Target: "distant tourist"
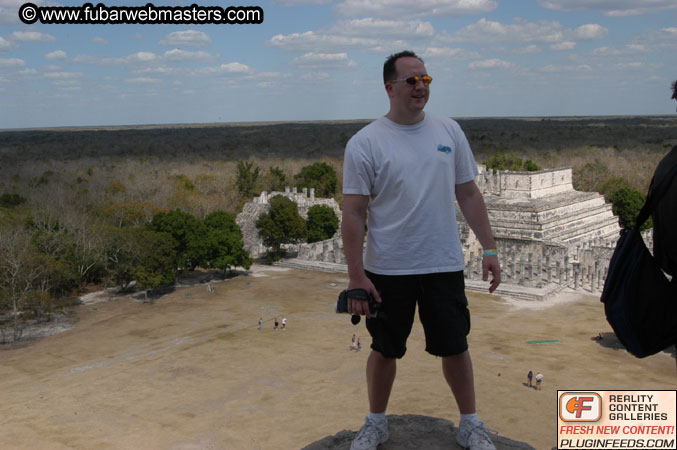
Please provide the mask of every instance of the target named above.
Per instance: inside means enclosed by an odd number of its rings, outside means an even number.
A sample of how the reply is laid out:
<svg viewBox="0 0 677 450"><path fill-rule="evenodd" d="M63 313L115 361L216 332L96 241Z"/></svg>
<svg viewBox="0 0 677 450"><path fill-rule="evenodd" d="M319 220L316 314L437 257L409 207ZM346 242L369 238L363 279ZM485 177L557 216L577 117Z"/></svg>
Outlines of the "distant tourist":
<svg viewBox="0 0 677 450"><path fill-rule="evenodd" d="M528 387L532 387L533 372L530 370L528 373L527 378L528 376Z"/></svg>
<svg viewBox="0 0 677 450"><path fill-rule="evenodd" d="M263 321L261 317L258 322L258 329L261 330L262 330L263 326Z"/></svg>
<svg viewBox="0 0 677 450"><path fill-rule="evenodd" d="M281 327L284 332L286 330L287 318L285 317L282 318Z"/></svg>
<svg viewBox="0 0 677 450"><path fill-rule="evenodd" d="M277 317L275 317L274 320L274 330L278 330L279 326L279 322Z"/></svg>
<svg viewBox="0 0 677 450"><path fill-rule="evenodd" d="M537 390L541 390L541 387L542 381L544 377L542 373L540 372L538 372L535 377L537 386Z"/></svg>
<svg viewBox="0 0 677 450"><path fill-rule="evenodd" d="M370 412L351 445L351 450L373 450L389 438L386 410L396 372L396 360L404 356L417 302L421 322L425 330L427 352L442 358L442 371L455 397L461 416L456 440L461 446L472 450L495 449L486 428L477 415L472 366L467 344L470 322L464 287L464 258L456 225L455 200L484 249L482 266L484 281L492 274L489 292L493 292L500 283L501 271L483 197L474 181L479 172L466 136L456 122L446 117L429 114L423 111L429 97L431 79L422 60L414 52L406 51L388 57L383 68L383 80L390 104L390 112L361 129L346 145L343 172L344 206L342 220L342 235L349 277L349 289L364 289L381 303L386 319L370 317L368 301L350 298L348 307L350 314L367 316L366 325L372 337L371 351L367 364L367 389ZM368 233L364 256L365 222Z"/></svg>

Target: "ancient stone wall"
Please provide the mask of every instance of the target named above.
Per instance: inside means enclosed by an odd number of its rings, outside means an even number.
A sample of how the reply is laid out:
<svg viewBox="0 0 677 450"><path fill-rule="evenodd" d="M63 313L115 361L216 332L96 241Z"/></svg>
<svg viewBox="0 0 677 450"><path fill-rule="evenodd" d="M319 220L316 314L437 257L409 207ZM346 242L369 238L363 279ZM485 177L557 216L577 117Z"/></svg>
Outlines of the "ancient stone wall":
<svg viewBox="0 0 677 450"><path fill-rule="evenodd" d="M602 290L609 262L620 231L617 219L600 194L574 191L572 183L572 169L565 168L533 172L494 172L478 165L480 173L476 181L484 196L497 245L503 272L503 283L534 288L552 287L556 289L566 287L596 292ZM246 248L256 256L265 252L253 222L260 213L267 210L269 199L275 195L286 195L298 204L300 213L305 216L309 207L315 204L328 204L341 218L341 212L333 199L316 199L313 191L300 193L286 189L285 193L264 193L246 205L238 221L243 230ZM342 241L338 232L332 239L310 244L305 243L287 247L300 260L311 262L344 265L345 261ZM465 275L468 280L480 280L482 276L482 248L457 206L458 227L466 262Z"/></svg>
<svg viewBox="0 0 677 450"><path fill-rule="evenodd" d="M265 254L266 250L256 228L255 223L261 213L267 212L270 206L269 201L272 197L279 195L284 196L295 202L298 206L300 215L307 220L307 213L309 208L316 205L326 205L333 209L339 219L339 225L341 220L341 211L336 201L332 198L316 198L314 188L303 188L300 193L296 188L291 189L287 187L284 192L274 191L269 193L265 191L243 206L243 211L237 216L236 221L243 233L244 247L254 258ZM289 251L294 252L298 251L298 246L294 245L284 246Z"/></svg>

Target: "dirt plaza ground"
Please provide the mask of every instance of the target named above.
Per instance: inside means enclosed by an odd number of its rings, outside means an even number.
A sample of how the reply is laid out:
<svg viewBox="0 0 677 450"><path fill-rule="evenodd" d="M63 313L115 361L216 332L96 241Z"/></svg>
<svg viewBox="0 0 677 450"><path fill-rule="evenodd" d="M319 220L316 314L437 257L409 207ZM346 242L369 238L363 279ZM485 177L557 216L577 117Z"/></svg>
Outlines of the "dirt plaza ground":
<svg viewBox="0 0 677 450"><path fill-rule="evenodd" d="M347 316L332 312L337 295L347 284L346 275L256 265L250 273L211 284L213 293L204 285L180 287L151 304L127 297L77 307L77 321L69 331L17 346L0 348L0 449L298 449L345 429L358 430L367 412L365 370L369 338L363 323L354 327ZM491 295L468 293L473 323L469 340L474 366L480 417L496 432L539 449L552 449L556 439L557 390L674 389L677 381L674 357L666 352L640 360L617 348L598 298L568 292L543 302L518 301ZM458 423L458 411L441 374L440 361L424 352L423 333L417 321L410 338L407 355L400 362L388 414L415 414L443 418ZM528 370L545 374L541 391L526 387ZM353 333L360 337L364 348L358 353L349 349ZM275 316L288 319L286 331L272 329ZM591 339L599 333L604 337L601 342ZM264 321L262 330L257 329L259 317Z"/></svg>

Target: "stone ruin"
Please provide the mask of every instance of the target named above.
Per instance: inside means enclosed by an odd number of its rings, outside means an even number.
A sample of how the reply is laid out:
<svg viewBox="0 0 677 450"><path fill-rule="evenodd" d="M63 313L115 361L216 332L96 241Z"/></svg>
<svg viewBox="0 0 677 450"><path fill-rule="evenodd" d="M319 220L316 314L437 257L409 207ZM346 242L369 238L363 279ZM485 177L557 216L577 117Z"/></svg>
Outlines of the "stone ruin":
<svg viewBox="0 0 677 450"><path fill-rule="evenodd" d="M531 172L492 171L479 164L480 173L476 179L477 184L483 194L496 242L502 269L502 282L498 292L530 299L543 298L565 287L593 292L602 290L610 258L620 231L618 220L600 193L574 191L571 167ZM284 193L279 192L263 193L252 202L247 204L236 220L242 229L247 250L255 257L266 251L258 235L254 223L259 214L268 208L267 200L275 195L285 195L297 203L302 216L306 217L308 208L315 204L326 204L333 208L340 220L341 213L337 203L332 199L316 199L313 190L300 192L287 188ZM295 257L284 261L282 265L342 272L346 271L341 237L338 232L333 238L319 242L287 247ZM481 282L481 246L457 206L458 225L466 263L465 272L467 288L486 291L486 282Z"/></svg>
<svg viewBox="0 0 677 450"><path fill-rule="evenodd" d="M299 193L297 188L292 188L286 187L285 192L273 191L269 193L265 191L251 201L245 204L242 211L236 218L236 222L240 227L243 234L244 242L244 248L249 252L252 257L258 257L264 254L267 249L263 244L262 240L256 228L255 223L261 213L266 212L269 208L269 200L273 197L279 195L284 196L295 202L298 206L300 215L306 220L309 207L316 205L325 205L331 207L341 221L341 211L337 202L332 198L315 198L315 188L305 188ZM295 253L299 251L299 246L285 246L288 251ZM322 260L323 256L319 255L316 258L307 260ZM335 236L331 239L336 239L340 236Z"/></svg>

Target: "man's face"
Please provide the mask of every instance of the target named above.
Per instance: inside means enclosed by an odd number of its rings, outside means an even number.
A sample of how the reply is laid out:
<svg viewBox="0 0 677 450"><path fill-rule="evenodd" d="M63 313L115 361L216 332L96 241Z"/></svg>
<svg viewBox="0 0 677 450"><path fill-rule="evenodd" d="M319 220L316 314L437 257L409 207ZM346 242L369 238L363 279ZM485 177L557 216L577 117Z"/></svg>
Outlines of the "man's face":
<svg viewBox="0 0 677 450"><path fill-rule="evenodd" d="M390 82L386 83L386 89L390 98L391 104L391 108L414 115L419 114L425 106L428 100L430 91L429 86L425 86L420 79L416 84L412 86L404 81ZM412 57L403 57L396 60L395 66L397 74L395 79L399 79L417 76L421 77L428 74L423 63L418 58Z"/></svg>

